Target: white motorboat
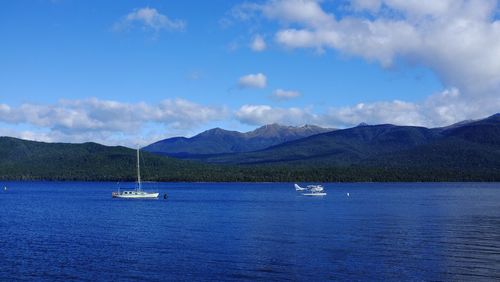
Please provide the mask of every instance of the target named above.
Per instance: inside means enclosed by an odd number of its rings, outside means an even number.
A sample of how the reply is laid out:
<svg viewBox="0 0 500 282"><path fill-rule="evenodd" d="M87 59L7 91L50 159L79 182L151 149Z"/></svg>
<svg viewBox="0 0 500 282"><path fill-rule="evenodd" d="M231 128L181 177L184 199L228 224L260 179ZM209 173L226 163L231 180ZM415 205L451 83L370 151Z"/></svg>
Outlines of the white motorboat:
<svg viewBox="0 0 500 282"><path fill-rule="evenodd" d="M142 190L142 185L140 173L139 151L139 147L137 150L137 179L136 188L133 190L123 190L123 191L119 189L117 192L112 192L112 197L115 198L138 199L157 199L160 193L156 192L150 192Z"/></svg>
<svg viewBox="0 0 500 282"><path fill-rule="evenodd" d="M305 187L302 187L297 184L294 184L296 191L302 192L302 195L307 196L324 196L328 194L325 192L324 191L324 187L321 185L309 185Z"/></svg>

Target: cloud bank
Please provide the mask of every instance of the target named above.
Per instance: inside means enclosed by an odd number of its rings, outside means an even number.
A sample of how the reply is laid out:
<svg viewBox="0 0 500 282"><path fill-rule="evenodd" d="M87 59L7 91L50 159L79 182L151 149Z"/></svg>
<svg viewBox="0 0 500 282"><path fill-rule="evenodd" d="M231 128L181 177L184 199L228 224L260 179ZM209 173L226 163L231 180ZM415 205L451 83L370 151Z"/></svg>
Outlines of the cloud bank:
<svg viewBox="0 0 500 282"><path fill-rule="evenodd" d="M312 106L303 108L283 108L266 105L244 105L236 111L235 118L243 123L256 126L272 123L277 123L293 125L315 124L329 127L342 128L355 126L363 122L374 124L388 124L434 127L446 126L457 122L472 118L483 118L489 115L488 113L497 113L500 102L500 96L492 103L478 105L472 104L463 99L458 89L452 88L432 95L420 102L407 102L399 100L373 102L375 103L359 103L353 106L337 107L329 107L323 112L315 112Z"/></svg>
<svg viewBox="0 0 500 282"><path fill-rule="evenodd" d="M154 105L143 103L126 103L91 98L84 100L62 100L55 104L47 105L25 103L15 107L0 103L0 122L9 125L24 125L42 130L16 132L13 136L23 137L31 134L34 139L44 141L57 141L64 140L73 142L90 141L100 141L106 144L113 143L113 136L124 135L128 138L140 136L147 130L149 136L165 136L166 131L187 130L214 121L226 119L229 111L224 107L203 106L183 99L168 99Z"/></svg>

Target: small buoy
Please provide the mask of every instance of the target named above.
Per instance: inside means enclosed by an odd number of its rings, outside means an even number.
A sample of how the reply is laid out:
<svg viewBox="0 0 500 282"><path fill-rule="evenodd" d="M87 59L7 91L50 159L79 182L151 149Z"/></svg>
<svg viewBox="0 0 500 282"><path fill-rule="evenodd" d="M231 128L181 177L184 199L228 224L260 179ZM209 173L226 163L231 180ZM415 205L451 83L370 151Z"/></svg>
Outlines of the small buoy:
<svg viewBox="0 0 500 282"><path fill-rule="evenodd" d="M348 198L350 195L350 193L348 191L347 194Z"/></svg>

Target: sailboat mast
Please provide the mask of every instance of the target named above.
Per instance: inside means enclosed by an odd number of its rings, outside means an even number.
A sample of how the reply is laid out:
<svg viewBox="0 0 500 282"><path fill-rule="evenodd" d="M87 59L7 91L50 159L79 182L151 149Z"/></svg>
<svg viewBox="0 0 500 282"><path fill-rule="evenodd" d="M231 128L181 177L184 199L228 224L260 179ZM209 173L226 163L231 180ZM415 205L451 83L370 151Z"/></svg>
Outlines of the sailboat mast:
<svg viewBox="0 0 500 282"><path fill-rule="evenodd" d="M137 149L137 175L138 189L141 190L141 184L140 169L139 152L139 146Z"/></svg>

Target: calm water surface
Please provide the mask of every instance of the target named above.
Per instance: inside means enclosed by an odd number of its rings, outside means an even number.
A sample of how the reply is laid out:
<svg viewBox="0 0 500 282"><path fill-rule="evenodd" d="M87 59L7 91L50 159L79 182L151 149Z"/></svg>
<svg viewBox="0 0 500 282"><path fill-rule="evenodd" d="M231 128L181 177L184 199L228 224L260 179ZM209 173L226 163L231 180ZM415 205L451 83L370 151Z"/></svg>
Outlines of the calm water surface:
<svg viewBox="0 0 500 282"><path fill-rule="evenodd" d="M111 199L111 192L116 189L115 183L43 182L12 182L0 184L9 188L0 192L0 281L23 280L122 280L297 280L301 281L348 280L500 280L500 184L455 183L443 184L326 184L328 195L322 198L302 197L294 191L293 184L200 184L178 183L154 184L158 190L169 195L168 200L129 200Z"/></svg>

